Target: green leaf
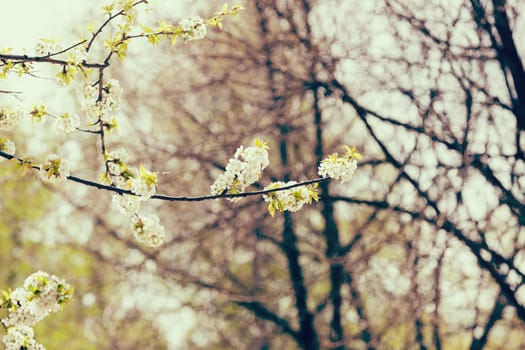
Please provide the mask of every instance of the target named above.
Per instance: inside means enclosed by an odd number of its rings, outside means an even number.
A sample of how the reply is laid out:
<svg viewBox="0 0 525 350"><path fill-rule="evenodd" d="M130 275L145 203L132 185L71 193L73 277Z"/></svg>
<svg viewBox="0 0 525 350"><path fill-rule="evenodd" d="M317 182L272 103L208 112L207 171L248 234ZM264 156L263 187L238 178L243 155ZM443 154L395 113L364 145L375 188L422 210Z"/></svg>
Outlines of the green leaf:
<svg viewBox="0 0 525 350"><path fill-rule="evenodd" d="M113 3L111 4L106 6L102 6L102 9L106 14L111 15L111 11L112 12L114 8L114 4Z"/></svg>
<svg viewBox="0 0 525 350"><path fill-rule="evenodd" d="M268 205L268 210L271 216L274 217L275 213L275 206L273 201L271 201Z"/></svg>

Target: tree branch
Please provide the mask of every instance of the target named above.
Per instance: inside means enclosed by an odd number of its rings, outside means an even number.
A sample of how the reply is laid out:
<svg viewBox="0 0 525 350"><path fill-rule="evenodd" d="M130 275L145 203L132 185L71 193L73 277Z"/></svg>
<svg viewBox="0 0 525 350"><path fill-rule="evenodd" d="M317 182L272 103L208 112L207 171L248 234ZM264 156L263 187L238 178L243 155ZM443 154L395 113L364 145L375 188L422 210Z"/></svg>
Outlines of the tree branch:
<svg viewBox="0 0 525 350"><path fill-rule="evenodd" d="M156 194L151 197L153 199L157 199L165 201L184 201L188 202L203 201L216 199L239 198L262 195L275 192L283 191L299 187L318 183L322 183L331 181L331 178L317 178L315 179L307 180L273 189L262 190L247 192L236 194L203 195L199 196L173 196L161 194ZM120 194L137 195L127 189L124 189L109 185L107 185L69 174L66 179L70 181L82 184L87 186ZM9 160L15 159L22 163L24 160L4 152L0 151L0 156ZM35 164L34 169L40 169Z"/></svg>
<svg viewBox="0 0 525 350"><path fill-rule="evenodd" d="M300 334L289 325L288 321L280 317L265 307L262 303L255 301L234 301L234 303L246 309L251 312L257 317L263 320L267 320L271 322L285 333L292 337L297 343L301 343L301 339Z"/></svg>

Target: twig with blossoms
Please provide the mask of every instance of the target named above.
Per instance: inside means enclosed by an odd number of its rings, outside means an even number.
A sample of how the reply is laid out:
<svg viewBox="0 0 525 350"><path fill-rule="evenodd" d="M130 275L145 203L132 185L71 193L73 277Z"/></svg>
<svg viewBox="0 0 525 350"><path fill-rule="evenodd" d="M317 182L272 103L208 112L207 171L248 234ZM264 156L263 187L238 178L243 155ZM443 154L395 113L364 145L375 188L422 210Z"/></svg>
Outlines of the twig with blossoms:
<svg viewBox="0 0 525 350"><path fill-rule="evenodd" d="M8 315L0 320L1 325L5 328L5 334L2 339L7 350L45 350L44 346L36 342L34 338L33 326L50 314L58 311L71 299L74 289L62 279L44 272L40 271L32 274L25 279L23 286L14 290L2 291L0 298L0 309L5 309Z"/></svg>
<svg viewBox="0 0 525 350"><path fill-rule="evenodd" d="M161 39L170 38L173 45L179 36L186 42L201 39L207 34L207 26L222 28L222 21L227 15L236 16L243 7L239 5L229 7L226 3L220 11L207 20L196 17L183 18L176 26L161 21L156 29L142 24L140 33L135 34L135 7L148 1L115 0L102 8L109 17L95 30L91 30L91 40L84 39L62 50L56 41L43 39L37 45L38 56L12 55L7 51L0 51L0 61L2 65L2 78L18 64L18 75L31 73L29 63L44 62L60 65L61 69L56 76L64 86L76 80L78 73L82 73L81 90L81 108L94 130L80 128L79 118L66 112L57 116L46 112L46 105L36 105L30 113L33 120L38 121L47 115L55 118L57 129L67 133L75 129L97 134L100 141L100 151L104 160L105 171L102 175L103 183L87 180L70 174L64 161L58 156L50 154L44 164L37 164L26 158L14 157L15 145L9 140L0 140L0 157L6 159L16 159L23 173L36 169L43 180L67 180L114 192L113 201L119 210L130 219L131 226L137 240L156 248L163 240L164 231L157 217L142 217L139 212L142 203L149 199L157 199L169 201L200 201L224 198L237 202L244 197L262 195L264 200L269 202L268 209L272 217L276 210L297 211L305 204L318 200L316 184L334 179L349 181L357 166L356 160L361 157L355 150L348 147L345 155L340 157L336 153L321 162L318 173L322 178L300 182L273 182L260 191L245 192L246 188L260 179L263 171L269 164L267 143L257 139L252 147L240 146L228 163L225 170L211 186L211 195L197 196L172 196L157 194L157 175L141 166L137 168L127 164L123 153L108 150L106 143L106 134L118 128L118 121L109 115L118 108L122 90L117 81L106 79L105 71L110 65L111 58L115 53L121 60L125 58L130 40L143 37L153 44L157 44ZM111 23L116 32L110 34L103 44L109 51L102 63L90 63L87 56L95 41ZM21 113L1 107L0 112L0 129L12 128L21 117ZM96 82L89 82L92 68L96 68ZM124 20L115 24L115 20L123 16ZM59 58L67 53L68 59Z"/></svg>
<svg viewBox="0 0 525 350"><path fill-rule="evenodd" d="M128 4L121 10L113 14L112 13L114 6L114 2L108 5L103 7L104 12L108 14L108 18L99 26L97 30L92 31L92 36L86 46L86 51L89 51L94 42L108 24L117 17L127 15L127 13L130 9L143 3L148 3L148 0L140 0L136 2L131 1L127 1ZM119 4L122 5L124 4Z"/></svg>
<svg viewBox="0 0 525 350"><path fill-rule="evenodd" d="M152 247L157 247L162 244L166 232L156 216L141 217L139 211L141 204L148 199L156 199L168 201L186 201L191 202L225 198L234 201L238 201L245 197L262 195L264 200L268 203L268 211L273 217L276 211L298 211L305 205L318 200L317 185L322 182L338 179L342 182L350 180L357 167L357 160L363 158L355 149L345 146L346 152L341 158L336 152L323 160L319 166L318 172L321 178L299 182L291 181L286 183L280 182L273 182L262 190L257 191L245 192L245 188L259 180L264 169L268 164L267 143L257 139L254 146L245 148L240 146L235 153L234 157L229 161L224 173L220 175L211 187L212 194L203 196L170 196L156 194L157 180L156 174L142 167L138 169L126 166L124 153L105 154L108 178L106 180L114 179L111 184L107 185L77 177L69 174L68 170L64 167L60 158L54 155L50 156L44 165L37 165L26 159L21 159L4 152L0 147L0 157L17 160L24 173L29 169L37 169L43 180L57 179L64 179L116 193L113 197L113 201L119 210L131 220L131 228L137 240ZM4 144L4 148L11 145Z"/></svg>
<svg viewBox="0 0 525 350"><path fill-rule="evenodd" d="M263 195L309 185L332 181L333 179L329 177L321 177L294 183L288 183L279 187L273 188L266 188L262 190L250 191L239 193L224 193L208 195L192 196L176 196L161 194L155 194L148 198L176 202L194 202L220 199L241 198L246 197ZM66 179L73 182L102 190L113 192L117 194L123 195L138 196L129 189L121 188L90 180L73 175L68 175ZM0 157L4 158L8 160L14 159L18 161L21 166L28 161L0 150ZM38 170L41 168L37 165L32 165L32 168Z"/></svg>

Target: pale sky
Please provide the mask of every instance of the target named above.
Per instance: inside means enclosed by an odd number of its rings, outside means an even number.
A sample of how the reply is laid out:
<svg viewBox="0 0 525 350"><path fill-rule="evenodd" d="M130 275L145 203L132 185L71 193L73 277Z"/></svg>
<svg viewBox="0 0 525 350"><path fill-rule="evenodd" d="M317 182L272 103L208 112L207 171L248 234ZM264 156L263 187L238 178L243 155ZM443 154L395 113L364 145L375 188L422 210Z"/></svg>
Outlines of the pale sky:
<svg viewBox="0 0 525 350"><path fill-rule="evenodd" d="M33 48L36 41L40 38L55 38L65 40L69 39L72 40L75 38L72 28L79 27L79 23L86 21L86 14L96 1L89 1L39 0L27 0L13 1L1 0L9 4L3 5L0 14L0 48L11 47L17 52L24 48ZM101 0L96 2L103 3ZM80 28L87 24L83 24Z"/></svg>

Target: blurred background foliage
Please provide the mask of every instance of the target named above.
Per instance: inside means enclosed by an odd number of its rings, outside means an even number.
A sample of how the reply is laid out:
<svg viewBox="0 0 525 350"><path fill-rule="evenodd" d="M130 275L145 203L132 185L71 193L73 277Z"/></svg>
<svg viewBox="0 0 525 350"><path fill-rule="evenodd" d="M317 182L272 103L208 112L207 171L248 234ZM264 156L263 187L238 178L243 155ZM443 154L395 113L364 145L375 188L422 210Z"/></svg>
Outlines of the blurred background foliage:
<svg viewBox="0 0 525 350"><path fill-rule="evenodd" d="M110 204L111 194L75 186L44 187L29 177L15 177L9 163L2 163L0 239L1 286L17 287L28 273L40 269L62 276L76 287L76 301L38 326L36 338L49 348L105 349L523 349L525 312L525 161L524 151L525 109L523 61L525 46L517 39L525 35L524 3L520 0L424 1L388 0L357 1L257 0L242 3L246 8L237 21L227 21L222 32L211 30L206 40L174 45L131 44L127 60L111 69L125 90L126 105L121 115L121 137L109 138L109 148L126 147L136 163L158 172L160 193L175 195L204 195L240 144L248 146L256 137L270 142L270 165L256 189L276 180L304 180L316 177L318 162L330 153L343 151L342 144L356 145L364 157L352 182L320 185L321 201L293 214L286 212L271 219L261 198L246 198L239 202L152 202L147 209L159 213L168 233L167 243L154 251L135 244L126 224ZM81 140L85 155L80 173L95 179L100 169L92 139ZM221 4L203 0L185 3L180 17L196 14L206 17ZM173 22L175 16L158 1L157 19Z"/></svg>

